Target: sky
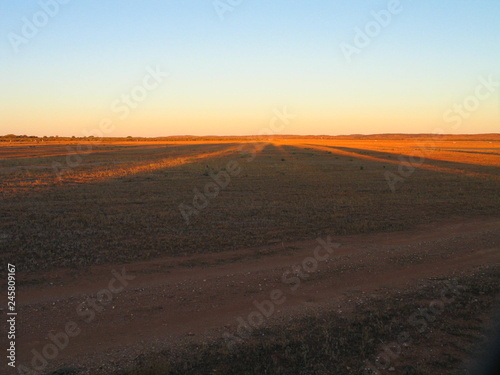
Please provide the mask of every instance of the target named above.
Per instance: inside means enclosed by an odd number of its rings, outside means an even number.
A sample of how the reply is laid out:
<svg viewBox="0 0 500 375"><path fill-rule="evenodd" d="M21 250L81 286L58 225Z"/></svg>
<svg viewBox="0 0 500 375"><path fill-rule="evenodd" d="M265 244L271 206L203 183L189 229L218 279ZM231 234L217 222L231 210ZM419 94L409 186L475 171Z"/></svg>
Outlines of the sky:
<svg viewBox="0 0 500 375"><path fill-rule="evenodd" d="M324 1L296 0L177 0L59 0L21 1L7 0L0 4L0 134L79 136L87 135L123 136L215 135L245 135L269 133L315 135L394 133L499 133L500 123L500 0L444 0L438 1L394 0Z"/></svg>

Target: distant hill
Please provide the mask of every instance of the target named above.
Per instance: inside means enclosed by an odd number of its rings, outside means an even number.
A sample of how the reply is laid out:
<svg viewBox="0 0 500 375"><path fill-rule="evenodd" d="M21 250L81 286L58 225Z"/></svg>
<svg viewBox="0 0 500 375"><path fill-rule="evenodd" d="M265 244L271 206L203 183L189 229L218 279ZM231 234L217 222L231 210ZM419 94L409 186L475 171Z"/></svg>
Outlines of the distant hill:
<svg viewBox="0 0 500 375"><path fill-rule="evenodd" d="M152 137L106 137L102 138L90 137L74 137L45 136L41 137L35 136L9 134L0 136L0 142L72 142L92 141L103 142L137 142L158 141L158 142L195 141L260 141L282 139L340 139L351 140L355 139L362 140L398 140L438 138L444 140L457 140L500 141L500 133L476 134L444 134L440 135L424 133L420 134L389 134L374 134L366 135L362 134L340 135L333 136L329 135L270 135L260 136L256 135L240 136L219 136L215 135L203 136L186 135L178 136Z"/></svg>

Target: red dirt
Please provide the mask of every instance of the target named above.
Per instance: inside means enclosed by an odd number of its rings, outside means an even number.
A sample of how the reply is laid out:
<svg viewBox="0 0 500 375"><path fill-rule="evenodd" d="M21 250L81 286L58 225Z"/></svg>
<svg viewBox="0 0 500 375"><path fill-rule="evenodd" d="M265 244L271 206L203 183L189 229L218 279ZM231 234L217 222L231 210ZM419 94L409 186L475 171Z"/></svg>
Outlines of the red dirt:
<svg viewBox="0 0 500 375"><path fill-rule="evenodd" d="M43 273L19 274L18 308L18 364L30 365L33 349L40 351L49 341L48 334L62 331L68 321L75 321L81 330L48 366L47 370L67 366L88 368L89 373L101 373L121 366L139 354L190 341L203 341L221 336L224 331L234 332L238 317L247 317L250 312L257 311L252 302L268 299L272 290L280 289L286 297L285 303L276 307L277 312L271 317L270 323L281 323L291 318L323 309L328 309L342 313L348 312L360 296L383 294L390 288L395 291L407 289L428 278L447 277L469 272L486 264L497 264L500 259L500 218L461 219L456 218L447 222L417 227L412 231L361 235L339 236L331 239L341 244L326 261L319 262L317 271L313 272L293 293L289 285L281 281L283 273L312 255L317 244L316 240L291 243L275 243L265 248L254 248L208 255L157 259L152 261L121 265L96 266L86 270L60 270ZM120 270L124 267L127 273L135 277L123 291L113 295L113 300L87 324L77 313L77 306L107 286L113 277L112 270Z"/></svg>

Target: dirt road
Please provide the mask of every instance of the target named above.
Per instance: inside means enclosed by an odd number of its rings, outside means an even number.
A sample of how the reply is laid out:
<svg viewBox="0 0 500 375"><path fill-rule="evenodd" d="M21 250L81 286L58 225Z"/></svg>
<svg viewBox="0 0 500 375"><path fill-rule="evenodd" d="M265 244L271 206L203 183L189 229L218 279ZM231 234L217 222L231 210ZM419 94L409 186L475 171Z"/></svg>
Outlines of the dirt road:
<svg viewBox="0 0 500 375"><path fill-rule="evenodd" d="M19 274L18 305L18 363L33 368L33 363L47 370L65 367L80 367L98 373L123 364L141 353L194 340L203 341L229 334L235 334L242 320L256 325L282 323L290 318L327 308L345 314L365 296L370 296L407 289L428 278L448 277L469 272L484 265L498 264L500 257L500 218L461 219L455 218L446 222L421 226L411 231L334 237L294 243L275 242L264 248L254 248L210 255L156 259L148 262L93 267L87 270L58 270L45 273Z"/></svg>

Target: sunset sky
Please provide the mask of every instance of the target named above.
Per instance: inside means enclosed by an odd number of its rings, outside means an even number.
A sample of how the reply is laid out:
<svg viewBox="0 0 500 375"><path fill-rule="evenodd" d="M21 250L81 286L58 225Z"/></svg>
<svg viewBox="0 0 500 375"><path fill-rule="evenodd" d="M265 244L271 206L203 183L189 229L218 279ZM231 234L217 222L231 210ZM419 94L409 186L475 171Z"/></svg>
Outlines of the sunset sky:
<svg viewBox="0 0 500 375"><path fill-rule="evenodd" d="M283 134L430 133L439 128L445 133L477 133L500 132L500 0L460 1L456 0L426 1L375 1L245 0L234 6L235 0L207 1L128 0L17 1L11 0L0 4L0 134L80 136L90 133L104 121L111 121L113 130L105 130L105 136L232 135L257 134L268 126L276 112L285 109L296 116L283 128ZM355 43L357 29L373 35L365 46ZM357 49L349 62L344 51L347 44ZM151 77L151 69L168 73L168 77ZM455 105L468 107L459 114Z"/></svg>

